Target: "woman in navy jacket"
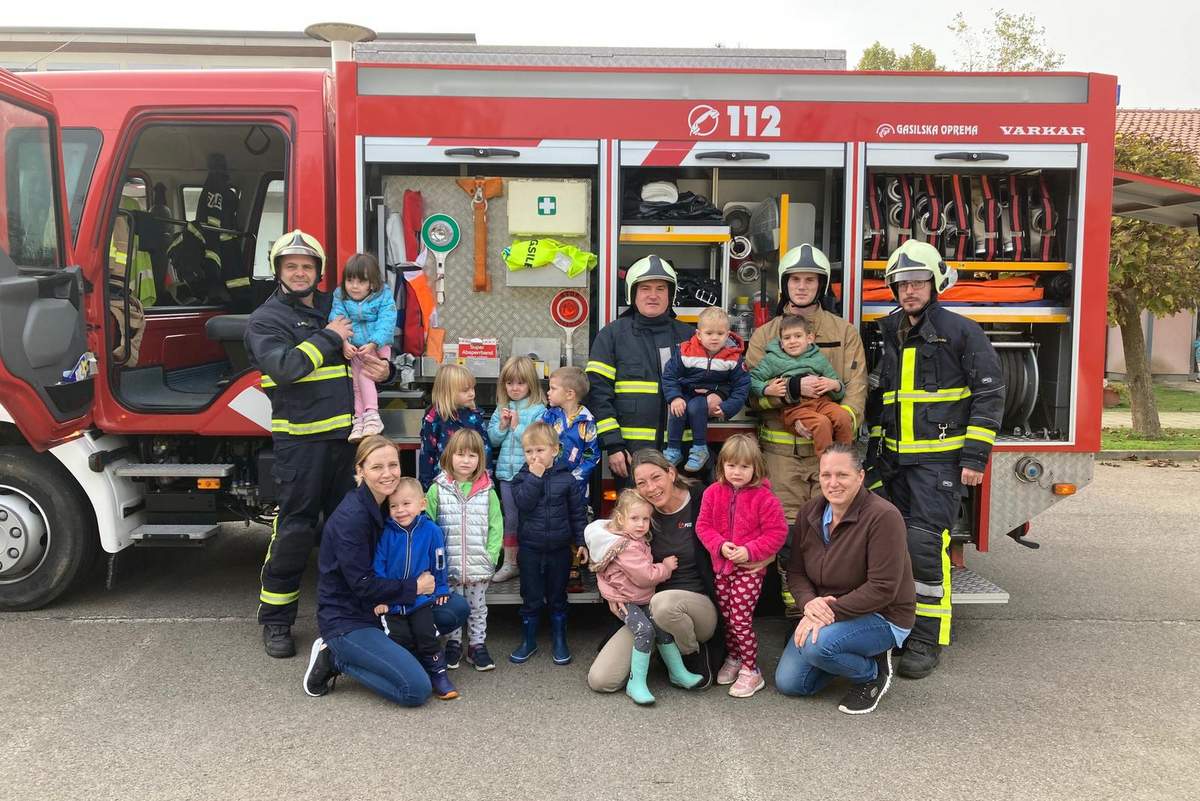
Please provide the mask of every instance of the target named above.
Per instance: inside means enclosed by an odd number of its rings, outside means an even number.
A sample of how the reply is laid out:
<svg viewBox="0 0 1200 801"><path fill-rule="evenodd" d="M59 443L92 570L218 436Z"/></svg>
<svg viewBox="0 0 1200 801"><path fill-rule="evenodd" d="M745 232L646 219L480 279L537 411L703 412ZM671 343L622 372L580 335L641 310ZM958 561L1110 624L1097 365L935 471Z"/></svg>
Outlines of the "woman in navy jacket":
<svg viewBox="0 0 1200 801"><path fill-rule="evenodd" d="M376 693L403 706L419 706L429 699L432 687L425 670L413 655L387 637L372 609L378 604L412 604L418 595L434 592L434 577L426 571L415 579L394 580L377 577L372 564L385 523L382 505L400 479L399 454L394 442L379 434L362 440L355 457L356 489L349 492L325 524L319 553L318 624L321 636L314 641L304 681L305 692L316 698L330 691L334 677L342 672L353 677ZM465 597L451 594L449 602L433 609L438 630L449 631L465 625L469 610Z"/></svg>

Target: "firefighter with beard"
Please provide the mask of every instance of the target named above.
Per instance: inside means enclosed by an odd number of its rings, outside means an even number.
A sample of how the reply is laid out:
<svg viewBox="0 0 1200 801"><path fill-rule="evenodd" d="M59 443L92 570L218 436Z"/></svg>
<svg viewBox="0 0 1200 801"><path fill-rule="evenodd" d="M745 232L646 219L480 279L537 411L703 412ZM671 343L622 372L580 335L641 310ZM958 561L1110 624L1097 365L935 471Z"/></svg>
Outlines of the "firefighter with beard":
<svg viewBox="0 0 1200 801"><path fill-rule="evenodd" d="M350 372L342 348L353 332L350 321L342 316L330 321L331 295L316 291L326 260L322 245L312 236L298 229L282 235L271 247L270 258L278 283L275 293L250 315L244 342L253 367L262 372L261 383L272 404L273 473L279 507L262 571L258 617L267 654L280 659L295 656L295 645L290 631L296 616L302 575L316 540L320 515L329 516L353 485L354 447L347 439L352 424L353 396ZM377 381L387 381L392 373L390 363L372 356L365 364L367 374Z"/></svg>
<svg viewBox="0 0 1200 801"><path fill-rule="evenodd" d="M778 338L784 315L804 316L814 328L815 343L839 376L845 393L840 405L849 414L855 431L863 421L867 392L867 373L864 349L857 329L842 318L822 308L821 301L829 290L831 271L829 260L822 251L810 244L801 244L782 255L779 266L779 301L775 318L756 330L747 346L745 364L749 371L761 361L769 344ZM819 492L819 459L814 453L810 434L785 427L781 419L781 407L836 390L838 381L818 376L797 376L790 379L776 378L766 385L761 396L751 397L749 407L759 414L759 438L773 490L779 498L787 519L793 521L802 506ZM776 564L782 579L785 614L792 619L802 616L787 588L785 569L791 542L780 551Z"/></svg>
<svg viewBox="0 0 1200 801"><path fill-rule="evenodd" d="M950 533L959 512L965 486L980 486L1002 417L1005 392L998 356L978 323L938 305L938 295L951 287L957 276L931 244L909 239L890 255L883 278L901 307L878 322L884 348L877 370L879 385L872 393L868 410L871 437L867 456L868 486L893 501L905 519L916 592L916 624L906 641L897 666L899 675L922 679L938 666L941 647L950 643L951 613Z"/></svg>

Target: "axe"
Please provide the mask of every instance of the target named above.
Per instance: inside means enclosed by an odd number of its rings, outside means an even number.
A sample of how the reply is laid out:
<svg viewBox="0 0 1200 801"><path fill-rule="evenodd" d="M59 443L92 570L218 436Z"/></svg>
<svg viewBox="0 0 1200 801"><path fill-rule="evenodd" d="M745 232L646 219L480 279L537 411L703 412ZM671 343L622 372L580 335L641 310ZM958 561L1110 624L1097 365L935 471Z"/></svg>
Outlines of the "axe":
<svg viewBox="0 0 1200 801"><path fill-rule="evenodd" d="M491 288L490 279L487 270L487 218L486 213L489 199L502 195L503 183L501 178L486 178L477 177L457 179L457 183L467 194L472 196L472 207L474 211L475 241L475 268L473 284L473 290L477 292L489 292Z"/></svg>

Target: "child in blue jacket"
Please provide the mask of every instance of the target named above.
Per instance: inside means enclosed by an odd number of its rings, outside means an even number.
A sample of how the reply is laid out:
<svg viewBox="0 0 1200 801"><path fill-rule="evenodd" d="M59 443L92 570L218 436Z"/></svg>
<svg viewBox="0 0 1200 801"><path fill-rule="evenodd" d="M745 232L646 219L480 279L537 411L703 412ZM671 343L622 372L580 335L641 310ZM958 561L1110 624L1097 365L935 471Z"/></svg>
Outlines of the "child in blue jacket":
<svg viewBox="0 0 1200 801"><path fill-rule="evenodd" d="M584 545L584 531L587 522L586 501L567 461L559 457L559 438L554 429L544 422L534 422L527 427L522 438L527 463L513 480L513 495L519 514L518 535L522 605L520 611L523 627L523 642L510 656L510 661L518 664L526 662L537 650L536 637L543 609L550 607L553 661L559 665L570 664L572 657L566 641L567 583L573 554L586 564L587 551Z"/></svg>
<svg viewBox="0 0 1200 801"><path fill-rule="evenodd" d="M516 577L519 572L517 561L517 511L513 500L511 481L526 462L520 437L528 425L540 419L546 410L546 399L533 361L527 356L514 356L507 361L501 370L497 387L497 407L489 421L488 436L492 446L500 449L495 461L495 475L503 511L503 564L491 579L496 584Z"/></svg>
<svg viewBox="0 0 1200 801"><path fill-rule="evenodd" d="M330 321L343 316L351 322L353 330L351 338L343 343L343 354L350 365L354 390L354 415L348 440L355 443L367 436L382 433L384 427L378 413L378 393L375 381L364 373L361 355L371 353L385 360L390 358L397 318L397 311L391 291L383 283L380 267L375 257L368 253L357 253L348 260L344 268L340 286L334 291Z"/></svg>
<svg viewBox="0 0 1200 801"><path fill-rule="evenodd" d="M585 501L590 497L589 487L590 477L601 459L595 417L583 403L589 391L590 383L584 371L574 365L557 368L550 376L547 396L548 408L541 419L553 428L559 437L560 457L569 466L579 485Z"/></svg>
<svg viewBox="0 0 1200 801"><path fill-rule="evenodd" d="M429 674L434 693L441 701L455 698L459 695L447 675L447 667L433 615L433 606L444 604L450 596L443 531L424 513L426 501L419 482L413 478L401 478L397 487L388 498L389 516L374 556L374 570L377 577L396 580L414 579L428 570L435 578L435 591L428 595L417 595L412 604L390 606L381 603L373 609L380 616L385 633L395 642L414 654Z"/></svg>

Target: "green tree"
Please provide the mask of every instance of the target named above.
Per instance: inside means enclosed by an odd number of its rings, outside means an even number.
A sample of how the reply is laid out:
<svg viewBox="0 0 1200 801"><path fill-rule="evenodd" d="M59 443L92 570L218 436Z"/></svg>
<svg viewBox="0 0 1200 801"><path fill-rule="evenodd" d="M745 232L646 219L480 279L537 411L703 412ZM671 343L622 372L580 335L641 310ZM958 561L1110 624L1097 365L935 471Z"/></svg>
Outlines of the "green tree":
<svg viewBox="0 0 1200 801"><path fill-rule="evenodd" d="M941 71L945 68L938 65L935 53L930 49L915 43L911 44L909 54L897 55L896 51L877 41L864 51L855 69L862 70L908 71Z"/></svg>
<svg viewBox="0 0 1200 801"><path fill-rule="evenodd" d="M1113 216L1111 230L1108 312L1109 320L1120 327L1130 393L1134 431L1145 438L1157 438L1161 433L1142 325L1143 310L1157 317L1171 315L1200 306L1200 237L1194 229L1185 229ZM1176 143L1141 134L1117 136L1115 165L1117 169L1200 186L1200 166L1193 153Z"/></svg>
<svg viewBox="0 0 1200 801"><path fill-rule="evenodd" d="M994 19L989 26L978 28L969 23L962 11L957 13L948 28L958 40L954 52L958 62L957 68L966 71L1054 71L1064 64L1064 54L1051 48L1046 42L1046 31L1031 14L1015 14L1002 9L993 9Z"/></svg>

